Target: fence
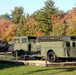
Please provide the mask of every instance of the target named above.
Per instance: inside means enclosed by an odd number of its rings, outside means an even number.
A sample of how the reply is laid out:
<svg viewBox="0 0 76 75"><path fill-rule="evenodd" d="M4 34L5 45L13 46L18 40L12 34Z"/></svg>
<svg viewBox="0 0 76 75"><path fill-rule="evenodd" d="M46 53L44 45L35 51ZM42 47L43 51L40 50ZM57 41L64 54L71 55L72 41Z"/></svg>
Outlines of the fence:
<svg viewBox="0 0 76 75"><path fill-rule="evenodd" d="M12 52L0 52L0 60L14 60L18 61L18 55L16 51L16 56L14 56L13 57Z"/></svg>

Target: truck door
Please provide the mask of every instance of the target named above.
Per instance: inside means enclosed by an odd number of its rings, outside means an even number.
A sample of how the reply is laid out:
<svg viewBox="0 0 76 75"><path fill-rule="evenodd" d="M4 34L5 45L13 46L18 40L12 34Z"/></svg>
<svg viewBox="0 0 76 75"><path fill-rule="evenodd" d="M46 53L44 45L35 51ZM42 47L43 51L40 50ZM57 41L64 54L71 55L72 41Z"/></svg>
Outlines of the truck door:
<svg viewBox="0 0 76 75"><path fill-rule="evenodd" d="M15 38L14 41L14 50L19 50L21 46L20 42L20 38Z"/></svg>
<svg viewBox="0 0 76 75"><path fill-rule="evenodd" d="M21 49L26 50L24 51L28 51L27 45L28 47L27 37L22 37L21 40Z"/></svg>
<svg viewBox="0 0 76 75"><path fill-rule="evenodd" d="M32 39L34 38L30 39L32 38L29 39L28 48L29 54L31 54L32 55L37 53L36 46L36 41L35 43L36 39Z"/></svg>
<svg viewBox="0 0 76 75"><path fill-rule="evenodd" d="M33 43L33 39L29 39L28 42L28 51L31 52L32 50Z"/></svg>

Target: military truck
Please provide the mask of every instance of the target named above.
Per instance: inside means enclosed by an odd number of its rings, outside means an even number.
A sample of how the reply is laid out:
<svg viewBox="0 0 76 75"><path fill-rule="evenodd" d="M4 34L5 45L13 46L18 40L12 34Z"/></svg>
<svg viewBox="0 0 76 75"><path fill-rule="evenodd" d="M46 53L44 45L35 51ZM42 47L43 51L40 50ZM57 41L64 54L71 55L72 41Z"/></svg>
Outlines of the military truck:
<svg viewBox="0 0 76 75"><path fill-rule="evenodd" d="M20 56L24 56L26 58L30 56L34 56L36 58L34 59L39 59L44 58L44 60L47 56L47 60L50 62L55 62L60 60L64 61L69 60L67 61L72 61L75 57L76 59L76 37L74 36L44 36L40 37L32 36L28 36L24 37L15 37L14 40L14 51L18 51L18 55Z"/></svg>

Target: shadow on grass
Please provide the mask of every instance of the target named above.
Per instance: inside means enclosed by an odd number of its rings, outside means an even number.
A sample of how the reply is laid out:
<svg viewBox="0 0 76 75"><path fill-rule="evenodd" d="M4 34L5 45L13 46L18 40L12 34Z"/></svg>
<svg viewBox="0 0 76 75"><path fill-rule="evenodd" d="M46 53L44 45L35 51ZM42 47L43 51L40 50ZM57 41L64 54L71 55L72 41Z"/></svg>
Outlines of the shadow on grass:
<svg viewBox="0 0 76 75"><path fill-rule="evenodd" d="M0 60L0 70L6 68L14 67L17 66L21 66L25 64L21 62L14 62L4 61Z"/></svg>
<svg viewBox="0 0 76 75"><path fill-rule="evenodd" d="M48 71L50 71L49 74L53 74L52 75L61 73L65 72L69 73L67 72L74 72L76 69L76 67L67 67L63 68L65 67L61 68L51 68L51 67L47 69L42 69L31 71L26 74L29 74L40 73Z"/></svg>

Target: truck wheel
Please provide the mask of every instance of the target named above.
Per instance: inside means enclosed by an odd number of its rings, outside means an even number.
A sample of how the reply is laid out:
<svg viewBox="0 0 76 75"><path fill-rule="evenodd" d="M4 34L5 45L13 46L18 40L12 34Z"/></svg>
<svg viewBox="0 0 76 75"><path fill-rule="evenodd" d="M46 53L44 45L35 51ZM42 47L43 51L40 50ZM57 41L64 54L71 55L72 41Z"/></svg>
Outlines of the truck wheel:
<svg viewBox="0 0 76 75"><path fill-rule="evenodd" d="M21 49L21 50L18 51L18 56L24 55L25 53L25 51Z"/></svg>
<svg viewBox="0 0 76 75"><path fill-rule="evenodd" d="M47 60L50 62L56 62L57 60L57 58L54 52L52 51L50 51L47 55Z"/></svg>
<svg viewBox="0 0 76 75"><path fill-rule="evenodd" d="M21 60L24 60L25 58L25 51L21 49L21 50L18 51L18 55Z"/></svg>
<svg viewBox="0 0 76 75"><path fill-rule="evenodd" d="M20 56L19 57L20 60L25 60L25 55L22 55Z"/></svg>

